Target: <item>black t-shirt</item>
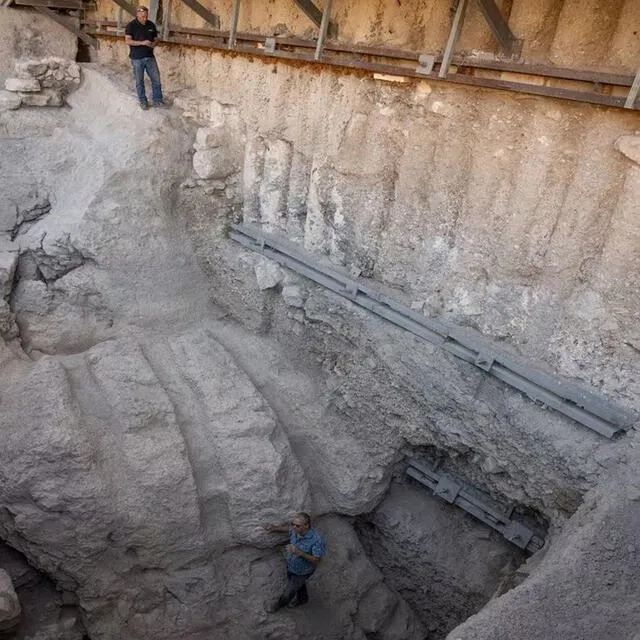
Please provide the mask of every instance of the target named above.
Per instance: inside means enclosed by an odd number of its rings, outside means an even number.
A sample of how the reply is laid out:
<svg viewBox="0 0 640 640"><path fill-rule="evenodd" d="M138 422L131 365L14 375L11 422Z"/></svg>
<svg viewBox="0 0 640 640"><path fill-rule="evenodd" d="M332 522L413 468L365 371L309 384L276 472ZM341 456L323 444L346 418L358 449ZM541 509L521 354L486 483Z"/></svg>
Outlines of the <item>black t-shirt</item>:
<svg viewBox="0 0 640 640"><path fill-rule="evenodd" d="M148 19L144 25L134 18L126 27L125 34L131 36L132 40L140 42L145 40L154 41L158 34L156 25ZM130 46L129 58L134 59L140 59L154 56L153 48L146 46Z"/></svg>

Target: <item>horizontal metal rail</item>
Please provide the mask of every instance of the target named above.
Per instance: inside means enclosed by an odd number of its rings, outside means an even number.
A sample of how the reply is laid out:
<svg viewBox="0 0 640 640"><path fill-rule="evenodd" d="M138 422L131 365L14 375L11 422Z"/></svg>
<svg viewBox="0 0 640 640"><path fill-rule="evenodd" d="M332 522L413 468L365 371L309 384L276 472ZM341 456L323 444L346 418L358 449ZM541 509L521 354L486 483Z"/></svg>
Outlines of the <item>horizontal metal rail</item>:
<svg viewBox="0 0 640 640"><path fill-rule="evenodd" d="M264 232L255 225L232 225L230 238L250 250L257 251L387 320L499 379L522 392L533 400L550 407L608 438L612 438L634 424L636 417L630 412L613 405L599 395L580 387L561 377L545 373L532 367L526 362L499 351L486 339L460 327L434 321L400 303L381 292L319 262L301 248L285 240Z"/></svg>
<svg viewBox="0 0 640 640"><path fill-rule="evenodd" d="M476 493L454 476L450 474L441 474L424 461L409 459L406 474L433 491L435 495L450 503L457 506L500 533L508 541L530 553L534 553L544 547L544 538L536 534L532 529L521 522L511 518L511 513L497 509L485 501L478 499Z"/></svg>
<svg viewBox="0 0 640 640"><path fill-rule="evenodd" d="M276 48L269 51L264 45L268 37L259 34L237 33L235 39L237 43L232 50L246 55L304 62L325 64L329 66L424 80L435 80L479 87L510 91L620 108L624 108L627 101L627 95L609 95L608 92L618 87L631 88L634 80L634 75L617 74L523 63L458 56L454 56L452 62L457 68L456 73L449 73L446 78L438 78L442 56L434 55L435 68L426 75L418 65L421 54L397 49L325 42L324 51L335 55L324 55L320 63L304 50L315 50L318 44L314 41L295 38L275 38ZM163 41L173 44L207 48L228 52L230 32L218 30L172 26ZM88 20L83 22L88 33L99 36L114 37L118 33L108 30L116 25L114 21ZM574 84L575 88L542 85L527 81L530 76L538 78L561 79ZM519 74L523 80L495 78L472 75L477 70L487 70L499 73ZM592 90L584 89L584 83L592 84ZM375 60L362 60L363 54ZM406 66L407 62L415 62L416 66ZM635 110L639 110L640 106L631 106ZM390 62L378 62L385 58Z"/></svg>

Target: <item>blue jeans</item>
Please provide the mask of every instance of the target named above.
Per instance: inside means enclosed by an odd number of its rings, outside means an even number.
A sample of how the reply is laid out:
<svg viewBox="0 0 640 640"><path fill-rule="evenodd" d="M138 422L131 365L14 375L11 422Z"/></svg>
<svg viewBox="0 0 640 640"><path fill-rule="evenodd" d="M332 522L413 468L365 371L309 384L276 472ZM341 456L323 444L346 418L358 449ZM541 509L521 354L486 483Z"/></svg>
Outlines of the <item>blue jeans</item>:
<svg viewBox="0 0 640 640"><path fill-rule="evenodd" d="M163 100L159 69L155 57L148 57L144 58L131 60L136 84L136 88L138 99L141 104L147 104L147 99L145 90L144 75L145 69L150 79L152 87L152 97L153 103L161 103Z"/></svg>
<svg viewBox="0 0 640 640"><path fill-rule="evenodd" d="M294 601L298 604L305 604L309 599L306 585L306 581L310 578L312 574L302 575L293 574L287 571L287 583L283 593L276 602L274 606L275 609L279 609Z"/></svg>

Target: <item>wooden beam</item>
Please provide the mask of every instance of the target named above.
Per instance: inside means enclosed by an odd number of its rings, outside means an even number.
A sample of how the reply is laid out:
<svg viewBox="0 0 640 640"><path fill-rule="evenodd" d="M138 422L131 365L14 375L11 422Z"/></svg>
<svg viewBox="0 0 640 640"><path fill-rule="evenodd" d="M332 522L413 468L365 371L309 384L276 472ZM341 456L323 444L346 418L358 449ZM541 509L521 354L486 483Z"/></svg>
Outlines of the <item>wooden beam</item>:
<svg viewBox="0 0 640 640"><path fill-rule="evenodd" d="M114 0L114 2L132 16L136 18L136 7L132 5L128 2L125 0Z"/></svg>
<svg viewBox="0 0 640 640"><path fill-rule="evenodd" d="M73 24L73 19L59 14L46 7L36 6L35 9L39 12L48 17L71 32L88 45L95 48L98 48L98 40L92 37Z"/></svg>
<svg viewBox="0 0 640 640"><path fill-rule="evenodd" d="M202 18L209 24L215 28L219 28L220 21L218 16L214 14L196 0L182 0L190 9L196 13Z"/></svg>
<svg viewBox="0 0 640 640"><path fill-rule="evenodd" d="M507 23L504 19L494 0L476 0L477 4L481 10L491 30L498 41L505 55L519 57L521 48L521 41L517 39L511 31Z"/></svg>
<svg viewBox="0 0 640 640"><path fill-rule="evenodd" d="M446 79L454 51L464 20L467 4L467 0L459 0L446 47L443 56L438 76Z"/></svg>

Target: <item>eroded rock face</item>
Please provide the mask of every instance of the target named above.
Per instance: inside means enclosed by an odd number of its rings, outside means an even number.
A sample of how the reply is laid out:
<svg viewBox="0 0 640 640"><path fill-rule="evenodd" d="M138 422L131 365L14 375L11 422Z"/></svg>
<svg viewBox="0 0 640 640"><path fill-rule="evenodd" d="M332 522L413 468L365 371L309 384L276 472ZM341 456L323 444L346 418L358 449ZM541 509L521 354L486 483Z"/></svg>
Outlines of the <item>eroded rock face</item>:
<svg viewBox="0 0 640 640"><path fill-rule="evenodd" d="M483 524L476 521L456 507L447 504L430 494L428 490L412 484L393 484L390 491L375 511L359 528L365 546L392 586L411 604L428 630L427 638L442 638L452 629L478 611L493 597L499 593L502 584L525 559L525 555Z"/></svg>
<svg viewBox="0 0 640 640"><path fill-rule="evenodd" d="M132 96L122 96L116 87L88 69L83 87L73 96L75 120L41 143L35 136L8 141L9 154L20 152L30 170L21 177L8 165L2 176L15 202L26 202L35 182L52 196L45 216L29 205L18 233L9 225L4 233L13 257L5 278L20 330L19 340L0 343L3 448L0 453L0 535L81 607L87 634L94 640L130 638L222 637L241 640L272 637L362 640L363 629L389 640L422 637L420 624L367 558L349 524L337 517L319 522L334 549L311 586L318 609L309 616L267 616L263 605L274 597L284 578L280 544L262 529L263 522L287 519L299 509L354 510L377 499L360 480L360 463L354 464L348 479L335 476L322 485L321 474L328 458L336 465L347 449L357 455L356 443L340 436L340 424L331 425L330 447L309 438L320 424L328 427L314 382L287 369L284 386L275 385L285 364L232 324L211 319L222 314L209 303L207 285L169 208L169 192L191 171L186 161L189 139L167 111L143 121ZM93 114L103 92L112 94L100 121ZM149 196L132 209L129 194L142 188ZM277 399L282 393L301 409L296 412ZM86 185L86 166L92 166L96 182ZM148 158L149 171L138 174L140 157ZM383 471L378 470L375 494L383 490ZM56 143L65 147L64 162L57 160ZM376 605L382 610L371 620L367 612ZM121 109L132 112L121 128ZM8 210L6 219L14 226L16 211ZM12 125L19 132L20 114Z"/></svg>

